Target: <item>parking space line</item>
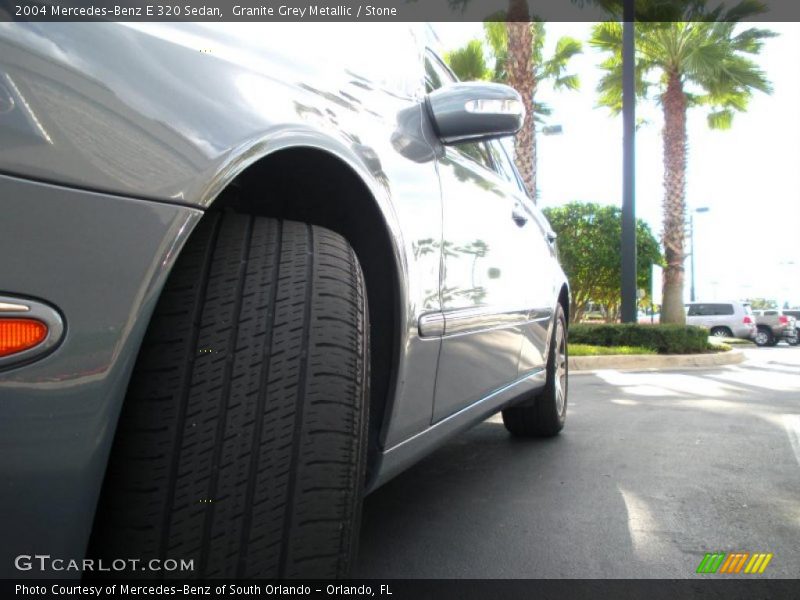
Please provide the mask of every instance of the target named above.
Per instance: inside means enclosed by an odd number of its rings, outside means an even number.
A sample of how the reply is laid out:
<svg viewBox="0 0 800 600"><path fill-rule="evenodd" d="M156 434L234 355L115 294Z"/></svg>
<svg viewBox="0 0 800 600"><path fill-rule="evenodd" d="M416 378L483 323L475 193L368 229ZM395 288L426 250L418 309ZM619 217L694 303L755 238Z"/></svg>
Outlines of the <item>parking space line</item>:
<svg viewBox="0 0 800 600"><path fill-rule="evenodd" d="M794 414L784 414L782 420L788 436L796 459L800 466L800 415Z"/></svg>

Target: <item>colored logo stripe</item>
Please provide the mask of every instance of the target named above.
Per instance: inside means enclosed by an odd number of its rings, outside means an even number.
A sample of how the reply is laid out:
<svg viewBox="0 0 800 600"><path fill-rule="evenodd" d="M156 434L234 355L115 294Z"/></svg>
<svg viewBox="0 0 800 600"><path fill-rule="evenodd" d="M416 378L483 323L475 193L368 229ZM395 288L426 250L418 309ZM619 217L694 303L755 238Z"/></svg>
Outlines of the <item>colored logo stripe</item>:
<svg viewBox="0 0 800 600"><path fill-rule="evenodd" d="M696 573L705 574L713 574L718 572L721 574L738 574L742 572L746 574L760 574L764 572L767 566L773 557L773 553L756 553L752 554L745 552L736 552L734 553L706 553L697 568Z"/></svg>
<svg viewBox="0 0 800 600"><path fill-rule="evenodd" d="M701 562L697 569L696 573L716 573L722 562L725 557L725 553L707 553Z"/></svg>
<svg viewBox="0 0 800 600"><path fill-rule="evenodd" d="M744 573L763 573L774 555L771 553L757 553L759 554L754 554L752 558L745 569Z"/></svg>
<svg viewBox="0 0 800 600"><path fill-rule="evenodd" d="M723 564L723 565L719 572L722 573L738 573L744 565L745 560L749 557L749 553L731 553Z"/></svg>

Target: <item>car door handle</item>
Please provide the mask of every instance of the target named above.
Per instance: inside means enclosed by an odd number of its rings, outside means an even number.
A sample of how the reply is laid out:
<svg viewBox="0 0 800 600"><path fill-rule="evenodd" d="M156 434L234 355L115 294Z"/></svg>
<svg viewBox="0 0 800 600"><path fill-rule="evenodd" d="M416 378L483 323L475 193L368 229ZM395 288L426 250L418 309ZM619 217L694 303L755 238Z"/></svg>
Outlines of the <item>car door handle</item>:
<svg viewBox="0 0 800 600"><path fill-rule="evenodd" d="M514 209L512 212L512 220L520 227L524 226L528 222L528 217L522 212L518 209Z"/></svg>

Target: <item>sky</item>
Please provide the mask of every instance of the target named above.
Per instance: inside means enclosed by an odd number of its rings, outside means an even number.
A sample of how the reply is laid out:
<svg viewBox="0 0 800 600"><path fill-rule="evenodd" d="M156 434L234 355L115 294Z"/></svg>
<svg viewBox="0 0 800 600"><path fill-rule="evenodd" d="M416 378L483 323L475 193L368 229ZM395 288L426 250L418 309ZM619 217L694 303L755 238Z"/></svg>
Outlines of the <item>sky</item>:
<svg viewBox="0 0 800 600"><path fill-rule="evenodd" d="M756 92L746 113L736 114L732 130L710 131L703 108L690 110L687 127L689 140L686 197L688 209L708 208L708 212L694 214L697 300L733 300L762 297L800 307L800 65L800 23L758 23L780 35L767 41L755 60L766 73L774 89L772 96ZM597 108L595 88L599 79L601 55L587 44L592 23L573 23L547 23L546 57L560 36L568 35L584 41L584 53L572 61L569 71L579 74L582 86L578 92L556 92L547 85L541 86L536 98L554 108L548 124L561 124L563 135L538 137L538 183L541 207L556 206L575 200L622 205L622 117L611 117L607 109ZM636 132L636 216L648 222L656 235L660 237L663 191L661 131L663 122L660 108L653 103L638 103L636 116L648 122ZM481 23L442 23L433 25L446 51L482 35ZM687 258L685 287L688 300L690 271Z"/></svg>

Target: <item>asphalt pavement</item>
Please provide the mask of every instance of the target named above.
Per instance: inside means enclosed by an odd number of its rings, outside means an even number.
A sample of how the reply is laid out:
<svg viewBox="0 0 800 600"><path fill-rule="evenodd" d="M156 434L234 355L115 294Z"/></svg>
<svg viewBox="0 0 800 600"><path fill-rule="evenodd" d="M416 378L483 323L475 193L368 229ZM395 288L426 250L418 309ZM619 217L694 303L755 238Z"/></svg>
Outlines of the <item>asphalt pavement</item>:
<svg viewBox="0 0 800 600"><path fill-rule="evenodd" d="M546 440L520 440L509 437L498 415L453 439L436 452L365 499L359 563L354 576L368 578L671 578L724 576L694 575L706 552L770 552L774 557L761 577L800 578L800 346L748 349L746 362L734 366L675 371L623 372L611 370L571 375L567 426L560 436Z"/></svg>

